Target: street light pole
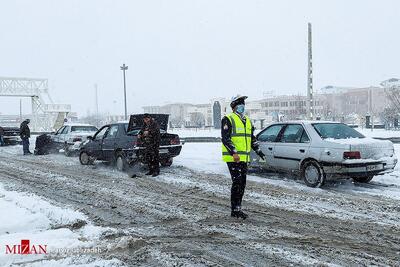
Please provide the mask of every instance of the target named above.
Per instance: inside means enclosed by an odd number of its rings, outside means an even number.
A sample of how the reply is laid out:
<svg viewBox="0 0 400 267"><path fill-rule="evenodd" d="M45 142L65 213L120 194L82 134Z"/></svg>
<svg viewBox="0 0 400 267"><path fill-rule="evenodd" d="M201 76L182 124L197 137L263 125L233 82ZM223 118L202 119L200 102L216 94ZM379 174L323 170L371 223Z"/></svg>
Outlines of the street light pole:
<svg viewBox="0 0 400 267"><path fill-rule="evenodd" d="M125 120L127 120L127 108L126 91L126 75L125 73L128 68L129 67L125 65L125 62L120 68L123 72L124 88L124 96L125 112Z"/></svg>

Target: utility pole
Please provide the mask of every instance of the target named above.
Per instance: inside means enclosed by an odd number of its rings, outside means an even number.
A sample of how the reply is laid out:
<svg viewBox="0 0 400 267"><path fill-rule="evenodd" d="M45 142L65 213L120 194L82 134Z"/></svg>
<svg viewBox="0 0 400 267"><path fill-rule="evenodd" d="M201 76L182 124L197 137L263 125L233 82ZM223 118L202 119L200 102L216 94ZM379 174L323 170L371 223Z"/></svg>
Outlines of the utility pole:
<svg viewBox="0 0 400 267"><path fill-rule="evenodd" d="M307 90L307 106L306 104L307 110L307 118L311 120L314 118L314 102L313 97L314 93L313 88L313 74L312 53L312 28L311 23L308 23L308 69Z"/></svg>
<svg viewBox="0 0 400 267"><path fill-rule="evenodd" d="M125 65L125 62L120 68L123 72L124 89L124 96L125 112L125 120L127 120L127 108L126 91L126 73L125 73L128 68L129 67Z"/></svg>

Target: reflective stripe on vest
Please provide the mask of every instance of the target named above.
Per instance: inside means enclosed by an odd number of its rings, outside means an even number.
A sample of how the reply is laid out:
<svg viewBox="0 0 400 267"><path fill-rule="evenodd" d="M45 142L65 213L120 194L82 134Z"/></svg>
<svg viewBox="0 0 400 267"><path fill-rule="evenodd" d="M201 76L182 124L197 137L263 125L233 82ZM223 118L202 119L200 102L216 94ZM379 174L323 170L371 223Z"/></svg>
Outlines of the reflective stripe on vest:
<svg viewBox="0 0 400 267"><path fill-rule="evenodd" d="M244 124L239 116L235 113L231 113L225 117L227 117L231 123L232 127L231 138L232 142L235 147L238 154L241 162L250 162L251 138L252 125L250 120L246 115L246 124ZM234 162L233 157L224 145L222 143L222 157L223 161L228 162Z"/></svg>

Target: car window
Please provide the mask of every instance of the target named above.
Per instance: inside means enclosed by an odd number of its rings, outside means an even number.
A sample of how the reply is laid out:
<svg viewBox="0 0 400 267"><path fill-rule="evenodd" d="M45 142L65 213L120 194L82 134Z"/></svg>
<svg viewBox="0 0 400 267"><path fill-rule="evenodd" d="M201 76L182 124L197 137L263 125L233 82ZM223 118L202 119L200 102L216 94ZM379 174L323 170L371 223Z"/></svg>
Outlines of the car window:
<svg viewBox="0 0 400 267"><path fill-rule="evenodd" d="M92 126L72 126L71 128L71 132L96 132L98 129L96 127Z"/></svg>
<svg viewBox="0 0 400 267"><path fill-rule="evenodd" d="M133 130L127 133L129 135L139 135L137 134L141 131L139 130Z"/></svg>
<svg viewBox="0 0 400 267"><path fill-rule="evenodd" d="M109 139L116 138L118 131L118 125L112 125L107 132L104 138L107 139Z"/></svg>
<svg viewBox="0 0 400 267"><path fill-rule="evenodd" d="M310 141L302 125L298 124L289 124L285 129L280 140L280 142L285 143L298 143L306 142Z"/></svg>
<svg viewBox="0 0 400 267"><path fill-rule="evenodd" d="M94 138L95 140L99 140L103 139L104 136L106 132L109 128L109 126L105 126L107 127L104 127L98 132Z"/></svg>
<svg viewBox="0 0 400 267"><path fill-rule="evenodd" d="M302 136L300 140L300 143L309 143L310 141L309 137L305 130L303 130L303 132Z"/></svg>
<svg viewBox="0 0 400 267"><path fill-rule="evenodd" d="M263 142L275 142L280 132L284 125L280 124L278 125L273 125L269 127L258 135L257 140Z"/></svg>
<svg viewBox="0 0 400 267"><path fill-rule="evenodd" d="M355 130L347 125L342 123L314 123L316 124L312 124L317 133L321 136L322 139L327 139L329 138L336 139L361 138L365 138L365 136Z"/></svg>

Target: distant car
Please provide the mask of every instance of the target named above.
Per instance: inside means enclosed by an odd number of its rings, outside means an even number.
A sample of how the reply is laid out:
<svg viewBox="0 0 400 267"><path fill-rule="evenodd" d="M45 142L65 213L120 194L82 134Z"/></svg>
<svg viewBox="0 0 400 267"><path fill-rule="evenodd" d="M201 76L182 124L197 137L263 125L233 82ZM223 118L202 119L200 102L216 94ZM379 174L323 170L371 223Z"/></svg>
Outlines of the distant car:
<svg viewBox="0 0 400 267"><path fill-rule="evenodd" d="M4 133L3 138L6 145L15 145L20 143L21 141L21 139L19 135L20 130L19 127L8 127L2 126L3 130L4 128Z"/></svg>
<svg viewBox="0 0 400 267"><path fill-rule="evenodd" d="M332 179L342 177L350 177L357 182L366 183L372 180L375 175L392 172L397 162L397 158L394 153L394 147L391 141L378 140L366 137L352 128L342 123L315 121L293 121L295 122L273 123L256 136L262 150L266 156L265 161L256 156L254 152L251 153L251 166L277 171L296 172L300 174L306 184L311 187L319 187L323 185L326 179Z"/></svg>
<svg viewBox="0 0 400 267"><path fill-rule="evenodd" d="M114 163L119 171L123 171L130 165L140 162L146 163L142 153L144 149L138 140L137 136L143 124L143 115L131 115L129 123L125 122L111 124L103 126L93 137L89 137L89 140L82 145L79 158L82 165L92 164L96 160L104 161ZM160 124L161 138L159 152L161 166L171 166L173 161L173 157L179 156L182 146L178 135L167 133L168 119L168 115L162 114L152 114L152 116Z"/></svg>
<svg viewBox="0 0 400 267"><path fill-rule="evenodd" d="M75 153L78 154L81 144L86 141L88 136L92 136L93 134L97 132L98 128L92 125L88 124L69 123L62 126L56 133L49 135L56 149L63 149L65 154L69 156Z"/></svg>

